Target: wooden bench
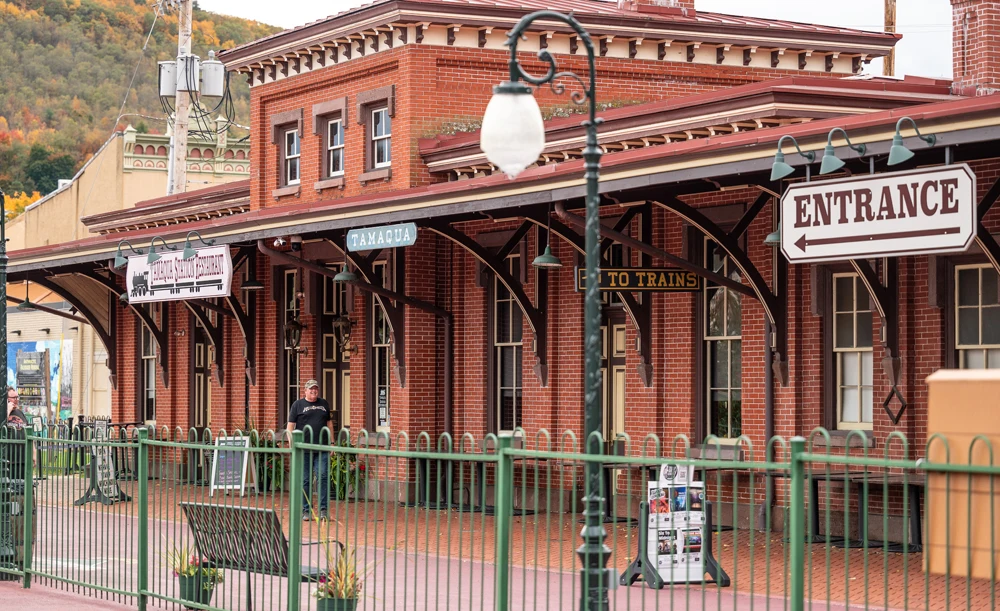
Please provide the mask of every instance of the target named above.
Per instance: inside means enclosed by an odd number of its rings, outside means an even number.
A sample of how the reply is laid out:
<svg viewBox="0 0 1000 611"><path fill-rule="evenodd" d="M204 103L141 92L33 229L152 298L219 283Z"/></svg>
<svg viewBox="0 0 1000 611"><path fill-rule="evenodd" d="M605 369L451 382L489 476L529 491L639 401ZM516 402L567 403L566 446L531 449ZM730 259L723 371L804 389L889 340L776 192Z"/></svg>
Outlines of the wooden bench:
<svg viewBox="0 0 1000 611"><path fill-rule="evenodd" d="M289 557L289 546L277 514L272 509L265 509L208 504L181 502L180 506L184 511L199 555L207 559L210 565L219 568L247 572L246 593L248 611L252 611L252 573L288 577ZM317 567L301 566L301 582L317 582L326 571ZM330 540L336 544L343 552L343 544L335 540ZM321 541L302 545L319 545Z"/></svg>

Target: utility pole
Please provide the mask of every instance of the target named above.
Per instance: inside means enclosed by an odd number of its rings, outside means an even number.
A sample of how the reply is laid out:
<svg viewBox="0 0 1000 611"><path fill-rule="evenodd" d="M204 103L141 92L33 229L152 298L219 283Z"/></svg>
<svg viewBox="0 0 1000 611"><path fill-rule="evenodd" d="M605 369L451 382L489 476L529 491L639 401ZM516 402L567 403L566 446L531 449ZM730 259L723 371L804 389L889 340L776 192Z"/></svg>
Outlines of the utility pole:
<svg viewBox="0 0 1000 611"><path fill-rule="evenodd" d="M896 33L896 0L884 0L885 4L884 9L884 29L886 33ZM884 59L883 72L883 76L894 76L894 64L895 50L893 47Z"/></svg>
<svg viewBox="0 0 1000 611"><path fill-rule="evenodd" d="M176 93L175 116L171 142L171 159L170 184L168 184L168 194L181 193L186 192L186 163L191 95L189 91L182 91L179 86ZM193 0L178 0L178 54L177 61L178 77L182 74L183 58L191 54L192 25L193 13ZM194 78L199 78L195 73Z"/></svg>

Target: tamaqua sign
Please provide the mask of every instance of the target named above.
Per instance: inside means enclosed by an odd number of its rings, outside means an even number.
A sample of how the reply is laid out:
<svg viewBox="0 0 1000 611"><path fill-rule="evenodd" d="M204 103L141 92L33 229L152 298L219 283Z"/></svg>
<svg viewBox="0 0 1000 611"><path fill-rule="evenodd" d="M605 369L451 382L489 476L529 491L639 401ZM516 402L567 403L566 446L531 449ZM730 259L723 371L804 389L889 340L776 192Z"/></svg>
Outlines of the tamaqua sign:
<svg viewBox="0 0 1000 611"><path fill-rule="evenodd" d="M965 163L907 171L796 184L789 187L781 199L781 249L791 263L802 263L966 251L974 239L976 224L976 176Z"/></svg>
<svg viewBox="0 0 1000 611"><path fill-rule="evenodd" d="M677 268L600 268L599 291L606 292L612 291L637 292L691 292L700 290L702 285L701 278L696 273ZM576 277L576 291L583 291L586 286L586 270L578 267Z"/></svg>
<svg viewBox="0 0 1000 611"><path fill-rule="evenodd" d="M215 246L196 249L196 257L184 261L181 251L160 253L161 259L149 264L146 256L129 256L126 279L129 303L141 303L200 298L226 297L230 295L233 269L229 246Z"/></svg>
<svg viewBox="0 0 1000 611"><path fill-rule="evenodd" d="M362 251L386 248L391 248L411 246L415 243L417 235L417 228L415 223L400 224L350 230L347 235L347 247L349 251Z"/></svg>

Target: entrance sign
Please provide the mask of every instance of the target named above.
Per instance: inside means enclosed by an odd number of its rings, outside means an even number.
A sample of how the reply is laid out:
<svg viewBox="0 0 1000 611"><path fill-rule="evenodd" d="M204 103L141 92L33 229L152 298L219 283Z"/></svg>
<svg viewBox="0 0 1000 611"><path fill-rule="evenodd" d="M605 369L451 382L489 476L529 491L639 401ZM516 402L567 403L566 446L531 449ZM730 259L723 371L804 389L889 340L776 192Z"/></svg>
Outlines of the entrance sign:
<svg viewBox="0 0 1000 611"><path fill-rule="evenodd" d="M216 439L216 449L213 453L210 488L210 498L216 490L239 490L242 497L245 493L248 471L250 476L250 482L255 493L259 492L257 487L255 462L252 452L227 450L223 448L250 448L250 437L221 437Z"/></svg>
<svg viewBox="0 0 1000 611"><path fill-rule="evenodd" d="M160 259L150 264L145 256L129 256L126 277L129 303L143 303L200 298L226 297L230 295L233 269L229 246L215 246L196 249L196 257L184 261L181 251L169 251L160 253Z"/></svg>
<svg viewBox="0 0 1000 611"><path fill-rule="evenodd" d="M108 420L99 420L94 422L93 436L92 457L90 465L90 480L87 490L82 497L73 502L76 507L92 502L98 502L104 505L112 505L117 502L130 502L132 498L122 492L118 485L118 472L114 463L113 448L107 445L98 445L109 443L108 428Z"/></svg>
<svg viewBox="0 0 1000 611"><path fill-rule="evenodd" d="M414 222L401 224L350 230L347 235L347 247L349 251L361 251L385 248L391 248L411 246L415 243L417 235L417 228Z"/></svg>
<svg viewBox="0 0 1000 611"><path fill-rule="evenodd" d="M781 199L781 249L791 263L800 263L966 251L974 238L976 225L976 176L965 163L906 171L796 184L789 187Z"/></svg>
<svg viewBox="0 0 1000 611"><path fill-rule="evenodd" d="M615 291L638 292L688 292L699 291L702 287L701 277L695 273L678 268L600 268L599 288L601 292ZM586 286L586 270L578 267L576 277L576 291L583 291Z"/></svg>

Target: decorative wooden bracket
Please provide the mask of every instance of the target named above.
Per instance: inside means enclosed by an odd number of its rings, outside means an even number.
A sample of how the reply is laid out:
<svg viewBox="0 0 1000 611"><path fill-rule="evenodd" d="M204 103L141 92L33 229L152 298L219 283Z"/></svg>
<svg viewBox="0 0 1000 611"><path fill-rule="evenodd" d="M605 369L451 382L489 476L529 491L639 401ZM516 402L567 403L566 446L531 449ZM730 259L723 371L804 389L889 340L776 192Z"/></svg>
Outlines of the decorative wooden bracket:
<svg viewBox="0 0 1000 611"><path fill-rule="evenodd" d="M768 287L762 276L745 251L740 248L736 238L723 230L698 210L674 197L670 196L654 203L673 212L695 227L721 247L741 272L753 294L762 305L774 331L774 361L772 365L776 377L783 387L789 384L787 357L788 343L786 314L787 310L786 303L787 265L782 264L783 257L779 257L774 291Z"/></svg>
<svg viewBox="0 0 1000 611"><path fill-rule="evenodd" d="M245 311L237 296L231 295L226 298L226 302L235 317L245 341L246 349L246 375L250 385L256 386L256 340L257 302L256 291L248 291L244 293L246 297L246 307ZM234 270L245 264L249 266L252 275L256 270L256 265L252 258L256 256L256 251L251 247L247 247L240 250L234 258L233 264Z"/></svg>
<svg viewBox="0 0 1000 611"><path fill-rule="evenodd" d="M110 372L112 387L117 390L117 346L116 342L117 336L117 313L115 307L117 300L110 293L108 301L108 327L106 328L97 322L99 319L94 311L83 303L80 299L63 288L45 277L33 277L32 281L59 295L69 303L85 318L89 321L104 345L108 355L108 361L107 365ZM109 278L103 279L111 282Z"/></svg>
<svg viewBox="0 0 1000 611"><path fill-rule="evenodd" d="M651 387L653 380L653 369L651 357L652 335L652 326L651 305L649 301L640 302L632 292L617 292L637 332L639 361L637 369L641 381L645 387ZM547 220L543 216L535 219L538 224L549 222L553 233L575 248L581 255L585 253L584 237L556 219ZM651 206L647 205L640 207L630 208L616 224L615 231L626 228L636 214L642 213L642 241L649 243L651 234ZM604 238L601 247L602 254L616 242L613 238ZM648 265L649 254L643 253L643 266ZM601 233L608 233L603 228Z"/></svg>
<svg viewBox="0 0 1000 611"><path fill-rule="evenodd" d="M504 253L508 246L512 250L517 241L512 244L510 240L499 253L493 254L468 236L446 223L436 222L427 222L422 226L452 241L468 251L483 264L490 269L511 294L521 309L531 328L535 338L534 349L536 364L533 369L542 387L547 387L548 375L546 356L547 342L546 319L543 313L530 302L521 282L516 281L509 273L503 263L510 250ZM521 229L526 233L530 226L522 225Z"/></svg>
<svg viewBox="0 0 1000 611"><path fill-rule="evenodd" d="M191 311L205 330L210 342L216 351L210 365L213 375L219 383L220 387L224 387L224 369L220 366L224 359L224 344L223 340L224 330L224 320L221 315L227 315L236 317L234 313L214 304L198 299L184 301L185 306ZM221 314L217 318L217 322L213 324L209 315L208 311L215 311Z"/></svg>
<svg viewBox="0 0 1000 611"><path fill-rule="evenodd" d="M882 322L882 342L885 352L882 362L882 368L891 385L892 389L882 406L889 412L888 405L893 395L898 397L902 405L900 412L894 417L890 412L890 417L896 425L907 404L898 388L901 376L901 359L899 355L899 319L898 296L898 258L889 258L884 260L886 282L884 285L867 259L852 259L851 263L867 290Z"/></svg>
<svg viewBox="0 0 1000 611"><path fill-rule="evenodd" d="M406 387L405 330L405 314L404 305L401 300L391 300L373 293L371 298L379 300L386 314L386 318L389 325L393 348L391 354L394 364L393 371L402 389ZM373 263L382 252L376 249L365 256L350 252L344 252L345 256L355 267L369 285L374 285L375 276ZM392 272L395 278L393 293L403 294L405 278L405 268L405 262L400 258L393 267Z"/></svg>
<svg viewBox="0 0 1000 611"><path fill-rule="evenodd" d="M976 241L983 250L994 269L1000 275L1000 246L989 231L983 226L983 220L986 215L1000 196L1000 179L998 179L979 203L977 207L978 222L977 226Z"/></svg>

